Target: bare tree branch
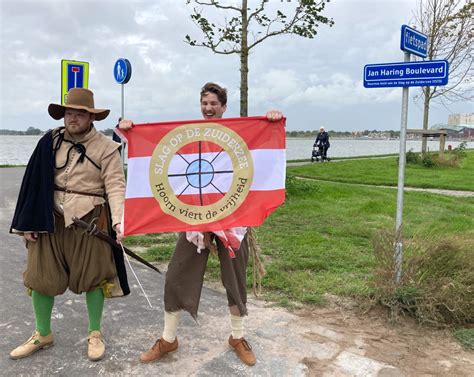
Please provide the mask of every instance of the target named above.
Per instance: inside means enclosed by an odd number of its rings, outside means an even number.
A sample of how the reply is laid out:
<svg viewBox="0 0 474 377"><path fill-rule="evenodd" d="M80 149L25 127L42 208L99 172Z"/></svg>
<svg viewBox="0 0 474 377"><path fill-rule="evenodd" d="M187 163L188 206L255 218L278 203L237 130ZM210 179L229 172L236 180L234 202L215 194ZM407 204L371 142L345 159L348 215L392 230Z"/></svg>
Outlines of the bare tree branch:
<svg viewBox="0 0 474 377"><path fill-rule="evenodd" d="M188 35L185 36L185 43L197 47L205 47L217 54L223 54L227 55L235 53L240 55L241 89L241 115L246 117L248 110L248 58L250 50L269 38L284 34L293 34L307 38L313 38L317 33L317 27L322 24L332 26L334 21L322 15L325 5L331 0L299 0L294 10L288 12L290 16L280 10L276 10L276 15L270 16L264 13L268 1L260 0L259 4L252 12L247 6L248 0L241 0L241 6L223 6L216 0L187 0L188 5L193 2L201 7L193 9L192 20L201 31L203 35L203 40L199 42ZM217 25L211 22L202 14L202 7L214 7L223 12L229 11L238 12L238 16L234 15L231 19L224 17L223 25ZM249 33L253 38L252 42L247 41Z"/></svg>
<svg viewBox="0 0 474 377"><path fill-rule="evenodd" d="M240 12L240 8L239 8L232 6L227 6L219 5L221 4L217 1L213 0L209 0L209 2L207 2L199 0L194 0L194 2L200 5L209 6L213 6L220 9L233 10L235 10ZM188 4L191 2L188 0Z"/></svg>
<svg viewBox="0 0 474 377"><path fill-rule="evenodd" d="M430 101L437 101L447 108L447 104L462 100L473 101L474 87L466 85L472 78L473 61L472 56L473 34L474 27L473 20L474 3L470 0L418 0L418 7L413 21L415 28L428 36L428 60L443 59L449 62L449 83L445 86L421 88L421 95L416 98L423 98L424 113L423 118L423 129L428 129ZM426 139L422 141L422 152L426 154Z"/></svg>

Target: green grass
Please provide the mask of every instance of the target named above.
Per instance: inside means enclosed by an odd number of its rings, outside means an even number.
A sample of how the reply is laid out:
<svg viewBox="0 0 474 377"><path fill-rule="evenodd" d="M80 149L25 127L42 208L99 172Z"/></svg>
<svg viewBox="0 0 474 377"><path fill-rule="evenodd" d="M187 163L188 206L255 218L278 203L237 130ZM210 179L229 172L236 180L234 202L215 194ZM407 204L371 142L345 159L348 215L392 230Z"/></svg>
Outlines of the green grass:
<svg viewBox="0 0 474 377"><path fill-rule="evenodd" d="M177 238L176 233L164 233L160 234L150 234L135 236L128 236L124 241L124 245L132 249L139 248L142 256L147 260L154 261L167 262L170 258L174 250Z"/></svg>
<svg viewBox="0 0 474 377"><path fill-rule="evenodd" d="M375 261L372 242L377 233L382 230L394 228L394 220L396 209L396 190L365 187L359 187L319 181L313 192L306 192L302 195L290 195L286 204L279 208L257 231L267 268L267 275L263 281L264 288L291 300L307 303L321 300L325 293L347 296L366 296L372 293L370 286ZM441 233L445 234L460 233L474 240L474 198L457 198L421 193L405 193L404 234L408 237L428 237L432 234Z"/></svg>
<svg viewBox="0 0 474 377"><path fill-rule="evenodd" d="M398 166L397 157L392 158L340 161L332 163L316 164L311 164L299 166L292 166L288 167L288 173L298 176L328 181L365 184L396 186L398 181ZM460 168L446 167L437 167L429 168L419 165L407 164L405 172L405 186L409 187L432 188L436 188L458 190L474 190L474 151L470 150L466 152L466 157L462 162Z"/></svg>
<svg viewBox="0 0 474 377"><path fill-rule="evenodd" d="M474 328L462 328L464 329L459 329L454 332L453 335L463 346L466 349L470 350L474 350Z"/></svg>
<svg viewBox="0 0 474 377"><path fill-rule="evenodd" d="M361 187L329 182L312 182L290 179L287 188L289 193L286 203L271 215L262 226L256 229L267 273L263 280L264 297L283 305L291 305L295 303L318 304L324 302L325 293L363 298L373 294L373 272L375 264L373 240L380 231L394 228L396 208L396 190L371 187ZM429 237L435 234L460 234L467 239L474 240L474 198L459 198L415 192L407 192L404 198L404 233L405 237ZM176 238L175 234L127 237L127 246L137 245L146 248L146 258L167 262L173 250ZM218 259L210 257L206 278L216 282L220 279ZM252 282L252 270L248 268L248 287Z"/></svg>
<svg viewBox="0 0 474 377"><path fill-rule="evenodd" d="M262 282L264 298L282 305L291 307L303 304L324 304L326 294L350 297L360 300L377 298L376 272L378 267L374 250L374 241L384 232L394 236L397 193L394 189L371 186L359 186L351 183L359 183L375 185L396 185L398 167L395 158L347 161L288 168L286 203L274 212L256 231L267 273ZM410 258L410 242L446 238L458 239L466 244L468 250L474 250L474 197L453 197L421 192L404 192L403 236L407 243L405 259ZM469 151L460 168L428 168L407 165L406 186L442 188L462 190L473 190L474 174L474 151ZM127 238L127 246L137 245L144 249L146 258L167 263L173 251L176 238L175 233ZM211 256L205 278L211 281L220 281L219 261ZM295 174L321 179L317 181L296 179ZM247 286L252 287L252 269L248 268Z"/></svg>

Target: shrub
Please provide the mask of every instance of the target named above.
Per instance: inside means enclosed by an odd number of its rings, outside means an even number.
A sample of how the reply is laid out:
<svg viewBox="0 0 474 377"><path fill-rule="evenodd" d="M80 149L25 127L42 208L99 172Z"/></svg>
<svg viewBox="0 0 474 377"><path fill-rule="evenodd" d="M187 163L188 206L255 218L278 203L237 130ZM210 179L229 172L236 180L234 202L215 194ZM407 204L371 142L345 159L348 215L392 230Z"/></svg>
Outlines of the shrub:
<svg viewBox="0 0 474 377"><path fill-rule="evenodd" d="M460 145L444 155L445 156L441 158L438 154L427 152L423 157L419 153L415 153L411 148L406 154L406 160L407 164L415 164L422 165L429 168L436 167L459 167L462 159L466 157L466 151L467 143L463 141ZM398 158L397 161L398 164Z"/></svg>
<svg viewBox="0 0 474 377"><path fill-rule="evenodd" d="M429 168L435 166L435 162L433 158L433 155L429 153L426 153L422 158L421 162L422 162L423 165Z"/></svg>
<svg viewBox="0 0 474 377"><path fill-rule="evenodd" d="M374 280L375 296L376 301L391 308L393 313L401 312L408 313L416 318L419 322L433 324L437 326L460 325L474 322L474 303L472 299L474 292L474 259L471 254L474 247L474 241L454 236L407 240L404 244L404 256L402 264L402 277L399 285L395 285L394 278L395 268L393 260L393 236L385 231L374 240L374 249L376 260L376 267Z"/></svg>
<svg viewBox="0 0 474 377"><path fill-rule="evenodd" d="M319 187L315 183L308 180L300 179L290 174L286 175L286 191L287 199L291 198L291 196L303 195L307 193L312 192L319 191Z"/></svg>
<svg viewBox="0 0 474 377"><path fill-rule="evenodd" d="M451 153L461 159L465 157L466 157L467 142L465 141L463 141L455 148L451 151Z"/></svg>
<svg viewBox="0 0 474 377"><path fill-rule="evenodd" d="M413 164L419 164L420 162L420 157L418 153L413 152L413 149L410 149L406 154L406 163Z"/></svg>
<svg viewBox="0 0 474 377"><path fill-rule="evenodd" d="M451 156L446 156L442 158L438 156L434 156L433 159L434 165L438 167L459 167L460 165L461 159L456 155L449 155Z"/></svg>

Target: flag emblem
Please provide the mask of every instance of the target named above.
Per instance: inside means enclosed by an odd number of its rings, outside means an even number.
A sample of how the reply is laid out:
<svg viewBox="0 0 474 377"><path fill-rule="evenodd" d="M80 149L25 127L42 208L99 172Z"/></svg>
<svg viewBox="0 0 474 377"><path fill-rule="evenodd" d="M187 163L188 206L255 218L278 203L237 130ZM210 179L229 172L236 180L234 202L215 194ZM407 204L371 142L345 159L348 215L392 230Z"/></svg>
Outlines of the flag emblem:
<svg viewBox="0 0 474 377"><path fill-rule="evenodd" d="M216 231L245 226L257 226L263 223L266 217L284 202L286 163L284 119L273 123L262 117L248 117L206 120L138 124L130 130L121 132L128 144L127 185L124 209L123 230L125 235L149 233L184 231Z"/></svg>
<svg viewBox="0 0 474 377"><path fill-rule="evenodd" d="M152 155L149 172L150 189L163 212L187 224L195 225L217 221L230 215L243 203L250 189L254 172L252 157L248 147L244 140L233 130L217 123L185 124L175 128L163 137L157 145Z"/></svg>

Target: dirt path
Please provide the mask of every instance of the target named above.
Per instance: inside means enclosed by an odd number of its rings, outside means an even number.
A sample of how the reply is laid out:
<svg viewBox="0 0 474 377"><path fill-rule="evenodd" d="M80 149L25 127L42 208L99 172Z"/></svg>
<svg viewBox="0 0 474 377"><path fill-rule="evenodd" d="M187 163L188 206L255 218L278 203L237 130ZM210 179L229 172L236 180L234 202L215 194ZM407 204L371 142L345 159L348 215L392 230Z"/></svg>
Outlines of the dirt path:
<svg viewBox="0 0 474 377"><path fill-rule="evenodd" d="M394 324L390 319L388 311L380 307L367 311L350 299L327 295L328 305L321 307L304 308L293 311L278 307L255 298L249 300L249 317L247 325L248 331L258 333L264 326L262 316L269 318L280 318L274 322L273 329L274 335L285 333L291 334L294 343L299 346L295 349L290 349L305 367L303 375L315 377L369 376L384 377L407 376L474 376L474 352L465 350L453 337L450 330L441 330L419 325L411 317L400 317ZM220 283L205 283L208 288L224 293Z"/></svg>
<svg viewBox="0 0 474 377"><path fill-rule="evenodd" d="M474 368L474 353L465 350L454 340L449 331L445 330L436 330L421 326L409 318L401 318L397 324L389 324L387 313L379 309L363 314L356 309L342 306L340 303L329 308L325 308L301 311L297 313L302 322L302 326L307 326L306 322L317 321L319 325L334 332L337 336L328 336L315 332L308 332L307 336L318 342L336 342L342 351L369 358L396 368L383 367L378 372L376 376L472 376ZM341 354L329 360L323 360L316 358L307 358L304 362L309 367L309 376L323 376L340 375L332 365Z"/></svg>
<svg viewBox="0 0 474 377"><path fill-rule="evenodd" d="M411 191L432 193L434 194L450 196L459 197L474 197L474 191L449 190L445 189L418 188L416 187L408 187L404 186L404 191ZM342 182L338 181L324 180L316 178L312 178L296 176L297 179L312 181L327 182L348 185L364 187L376 187L381 188L392 189L396 190L397 186L376 185L364 184L360 183Z"/></svg>

